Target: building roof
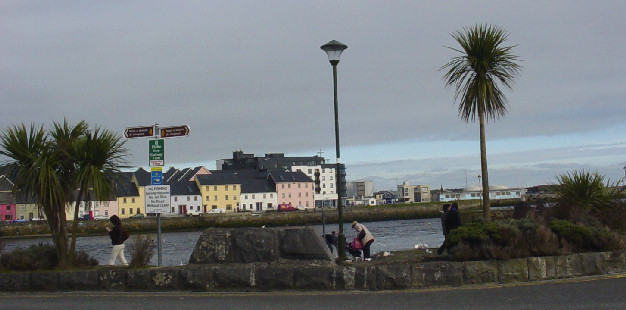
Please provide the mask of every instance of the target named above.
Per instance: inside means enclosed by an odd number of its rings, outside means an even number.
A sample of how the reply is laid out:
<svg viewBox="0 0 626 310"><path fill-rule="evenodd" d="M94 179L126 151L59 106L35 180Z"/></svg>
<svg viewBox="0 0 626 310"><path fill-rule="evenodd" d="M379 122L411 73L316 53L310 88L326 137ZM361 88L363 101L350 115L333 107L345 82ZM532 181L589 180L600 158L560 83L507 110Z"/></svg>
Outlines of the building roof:
<svg viewBox="0 0 626 310"><path fill-rule="evenodd" d="M273 170L268 173L270 177L275 183L290 182L314 182L311 178L302 172L298 171L294 172L285 170Z"/></svg>

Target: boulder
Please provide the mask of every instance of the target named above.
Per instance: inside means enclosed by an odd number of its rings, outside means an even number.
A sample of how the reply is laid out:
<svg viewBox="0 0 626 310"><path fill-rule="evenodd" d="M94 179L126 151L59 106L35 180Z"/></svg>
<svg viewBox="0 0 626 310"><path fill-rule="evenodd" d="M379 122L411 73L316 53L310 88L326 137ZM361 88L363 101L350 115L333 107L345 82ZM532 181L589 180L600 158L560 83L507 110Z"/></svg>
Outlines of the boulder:
<svg viewBox="0 0 626 310"><path fill-rule="evenodd" d="M284 227L282 228L210 228L204 231L200 237L189 260L189 264L234 263L274 262L282 259L303 260L318 260L333 261L332 255L322 240L311 227Z"/></svg>

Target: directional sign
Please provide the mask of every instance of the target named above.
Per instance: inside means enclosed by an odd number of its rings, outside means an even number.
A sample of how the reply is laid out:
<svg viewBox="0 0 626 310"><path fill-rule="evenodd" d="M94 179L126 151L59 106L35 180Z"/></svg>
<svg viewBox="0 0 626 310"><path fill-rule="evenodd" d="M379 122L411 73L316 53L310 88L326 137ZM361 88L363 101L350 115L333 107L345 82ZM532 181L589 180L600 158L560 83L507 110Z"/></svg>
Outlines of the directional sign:
<svg viewBox="0 0 626 310"><path fill-rule="evenodd" d="M162 139L158 139L154 140L150 140L149 143L149 160L150 166L164 166L164 140Z"/></svg>
<svg viewBox="0 0 626 310"><path fill-rule="evenodd" d="M162 185L162 167L151 167L151 185Z"/></svg>
<svg viewBox="0 0 626 310"><path fill-rule="evenodd" d="M170 213L170 185L151 185L149 186L145 186L144 190L145 198L145 213Z"/></svg>
<svg viewBox="0 0 626 310"><path fill-rule="evenodd" d="M169 137L188 136L190 131L190 129L188 125L183 125L181 126L177 126L160 128L160 136L164 138Z"/></svg>
<svg viewBox="0 0 626 310"><path fill-rule="evenodd" d="M152 126L144 126L142 127L129 127L125 129L124 136L127 138L133 138L142 137L153 136L154 134L154 127Z"/></svg>

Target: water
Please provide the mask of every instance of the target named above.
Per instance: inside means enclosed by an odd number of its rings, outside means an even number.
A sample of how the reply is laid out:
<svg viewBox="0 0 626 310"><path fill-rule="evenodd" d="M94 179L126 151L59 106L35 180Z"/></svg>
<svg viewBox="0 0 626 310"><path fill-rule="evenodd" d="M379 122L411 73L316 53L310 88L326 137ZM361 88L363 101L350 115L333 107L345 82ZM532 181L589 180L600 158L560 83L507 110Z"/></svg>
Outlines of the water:
<svg viewBox="0 0 626 310"><path fill-rule="evenodd" d="M440 218L433 219L403 220L362 223L367 227L374 236L375 240L371 247L372 253L384 251L391 251L411 249L419 243L427 244L431 248L440 246L443 241ZM168 232L162 234L162 266L171 266L187 264L199 237L203 231L194 231L190 232ZM97 260L102 265L107 264L112 248L108 235L77 238L76 248L86 252ZM31 239L4 239L6 244L3 252L9 252L16 248L29 246L33 244L44 243L51 244L50 238L33 238ZM344 223L344 233L348 241L356 236L356 232L350 227L351 223ZM130 252L133 246L132 236L126 243L125 256L130 262ZM338 231L338 224L326 224L324 232ZM314 230L321 236L323 230L322 225L313 225ZM150 264L157 265L157 254L156 249ZM149 234L156 241L156 233Z"/></svg>

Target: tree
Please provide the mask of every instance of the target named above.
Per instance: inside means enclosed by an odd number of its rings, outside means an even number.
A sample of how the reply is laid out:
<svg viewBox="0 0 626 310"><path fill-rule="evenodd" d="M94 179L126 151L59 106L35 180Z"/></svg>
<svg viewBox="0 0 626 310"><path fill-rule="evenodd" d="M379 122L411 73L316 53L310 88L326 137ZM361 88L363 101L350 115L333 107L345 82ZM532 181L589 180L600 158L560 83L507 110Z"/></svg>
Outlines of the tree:
<svg viewBox="0 0 626 310"><path fill-rule="evenodd" d="M500 84L510 89L513 79L521 71L521 66L516 63L519 58L511 53L513 46L502 46L508 37L508 33L497 27L489 25L477 25L451 34L462 49L448 48L462 54L454 58L440 69L447 70L444 76L446 87L455 86L455 100L459 100L458 112L461 119L465 121L479 121L480 133L481 168L483 204L483 217L485 221L490 221L490 210L489 187L486 151L485 132L485 120L495 120L505 115L507 102L506 98L500 89Z"/></svg>
<svg viewBox="0 0 626 310"><path fill-rule="evenodd" d="M81 193L88 192L90 185L98 198L110 194L110 188L113 180L111 173L117 171L117 165L125 154L120 138L113 133L96 128L93 132L89 130L88 125L83 121L72 127L65 120L62 124L54 123L53 130L47 133L42 127L31 126L29 131L23 124L8 128L0 137L0 154L9 157L7 165L10 176L14 181L14 192L22 197L32 197L44 212L61 267L73 264L77 211L74 218L74 235L72 246L68 246L68 240L66 216L66 206L72 199L71 194L76 188ZM107 157L104 162L89 159ZM78 194L76 205L78 206L83 194Z"/></svg>

